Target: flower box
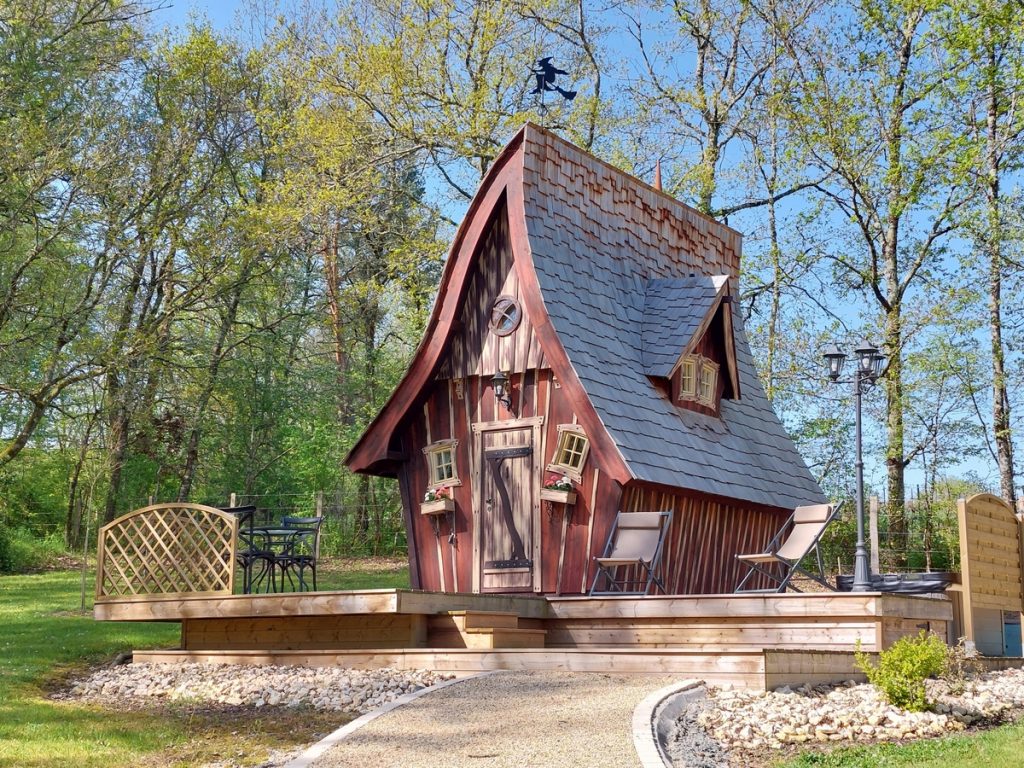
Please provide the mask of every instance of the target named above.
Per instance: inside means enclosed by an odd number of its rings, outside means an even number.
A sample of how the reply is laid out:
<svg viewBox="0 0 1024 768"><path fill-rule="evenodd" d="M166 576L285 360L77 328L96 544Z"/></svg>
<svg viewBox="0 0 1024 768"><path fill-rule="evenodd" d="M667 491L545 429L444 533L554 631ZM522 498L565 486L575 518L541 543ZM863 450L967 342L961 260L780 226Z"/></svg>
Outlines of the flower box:
<svg viewBox="0 0 1024 768"><path fill-rule="evenodd" d="M442 498L431 501L425 501L421 502L421 514L426 515L440 515L454 512L455 508L455 503L453 499L447 498Z"/></svg>
<svg viewBox="0 0 1024 768"><path fill-rule="evenodd" d="M548 501L571 505L575 504L577 496L576 491L558 490L546 488L541 488L541 499Z"/></svg>

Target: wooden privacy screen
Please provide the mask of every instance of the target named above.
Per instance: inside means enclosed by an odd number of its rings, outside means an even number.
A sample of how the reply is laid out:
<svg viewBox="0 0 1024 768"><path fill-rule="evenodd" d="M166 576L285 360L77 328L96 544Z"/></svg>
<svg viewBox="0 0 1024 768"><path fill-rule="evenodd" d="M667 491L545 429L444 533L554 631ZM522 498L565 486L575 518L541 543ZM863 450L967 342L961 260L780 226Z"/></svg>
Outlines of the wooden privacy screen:
<svg viewBox="0 0 1024 768"><path fill-rule="evenodd" d="M976 643L978 650L987 655L1002 655L1004 646L1004 611L1018 613L1024 608L1022 589L1022 563L1019 525L1009 505L1000 498L990 494L979 494L958 501L958 511L961 563L961 616L960 631L963 636Z"/></svg>
<svg viewBox="0 0 1024 768"><path fill-rule="evenodd" d="M149 595L212 594L232 594L233 588L238 522L236 516L208 506L186 503L166 503L146 507L129 513L102 527L99 532L96 589L96 602Z"/></svg>

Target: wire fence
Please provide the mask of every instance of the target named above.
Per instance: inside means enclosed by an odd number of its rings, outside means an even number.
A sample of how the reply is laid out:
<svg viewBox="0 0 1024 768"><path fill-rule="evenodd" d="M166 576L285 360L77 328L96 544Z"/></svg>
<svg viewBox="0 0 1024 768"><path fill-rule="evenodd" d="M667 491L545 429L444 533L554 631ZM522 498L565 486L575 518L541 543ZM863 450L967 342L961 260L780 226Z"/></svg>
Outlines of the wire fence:
<svg viewBox="0 0 1024 768"><path fill-rule="evenodd" d="M959 533L956 498L918 498L899 504L871 498L865 507L865 540L872 558L871 570L881 573L956 571L960 568ZM827 570L846 574L853 573L856 538L856 505L848 504L843 515L822 538L822 548Z"/></svg>

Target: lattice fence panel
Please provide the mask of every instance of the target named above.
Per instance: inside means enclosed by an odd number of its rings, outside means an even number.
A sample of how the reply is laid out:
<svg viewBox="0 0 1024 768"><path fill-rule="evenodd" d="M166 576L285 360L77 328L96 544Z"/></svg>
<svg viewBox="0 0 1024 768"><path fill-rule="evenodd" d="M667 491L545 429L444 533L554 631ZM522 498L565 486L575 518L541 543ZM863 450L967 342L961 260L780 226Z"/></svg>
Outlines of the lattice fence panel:
<svg viewBox="0 0 1024 768"><path fill-rule="evenodd" d="M229 594L233 592L238 523L235 516L204 505L182 503L170 503L149 506L124 515L101 528L99 533L96 596L98 601L144 595L183 594Z"/></svg>

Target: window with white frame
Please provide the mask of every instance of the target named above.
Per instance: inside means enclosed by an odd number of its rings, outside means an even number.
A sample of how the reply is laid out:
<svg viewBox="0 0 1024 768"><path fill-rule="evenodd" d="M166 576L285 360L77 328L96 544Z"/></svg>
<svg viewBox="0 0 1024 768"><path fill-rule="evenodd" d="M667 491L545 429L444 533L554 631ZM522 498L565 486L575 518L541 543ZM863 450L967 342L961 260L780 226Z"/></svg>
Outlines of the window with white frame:
<svg viewBox="0 0 1024 768"><path fill-rule="evenodd" d="M423 450L428 465L429 479L428 488L433 489L445 486L461 485L461 481L458 476L456 460L456 454L457 440L442 440L427 446Z"/></svg>
<svg viewBox="0 0 1024 768"><path fill-rule="evenodd" d="M716 394L719 366L711 360L703 359L701 361L698 393L697 398L698 403L713 408L716 406Z"/></svg>
<svg viewBox="0 0 1024 768"><path fill-rule="evenodd" d="M696 358L691 356L686 356L683 360L680 366L680 379L679 396L680 400L694 400L697 396L697 373L698 367Z"/></svg>
<svg viewBox="0 0 1024 768"><path fill-rule="evenodd" d="M565 475L578 482L582 477L582 470L589 451L589 440L582 428L574 424L558 425L558 438L555 451L551 463L547 466L547 470Z"/></svg>

